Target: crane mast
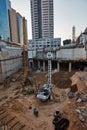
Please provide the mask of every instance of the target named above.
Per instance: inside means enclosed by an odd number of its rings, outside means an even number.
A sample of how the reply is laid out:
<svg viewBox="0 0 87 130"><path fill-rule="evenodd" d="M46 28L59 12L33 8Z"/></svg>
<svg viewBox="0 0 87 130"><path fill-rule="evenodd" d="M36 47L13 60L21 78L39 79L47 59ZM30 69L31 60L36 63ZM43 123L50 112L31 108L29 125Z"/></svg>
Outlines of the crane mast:
<svg viewBox="0 0 87 130"><path fill-rule="evenodd" d="M48 86L50 89L50 99L54 99L53 98L52 85L52 81L51 68L52 68L51 65L52 67L51 62L53 56L51 52L49 52L47 53L48 63Z"/></svg>
<svg viewBox="0 0 87 130"><path fill-rule="evenodd" d="M24 52L24 83L26 83L28 78L28 40L27 36L26 23L25 17L23 17L23 36L24 42L23 46Z"/></svg>
<svg viewBox="0 0 87 130"><path fill-rule="evenodd" d="M51 59L48 59L48 86L51 87L52 86L52 82L51 77L52 77L51 74Z"/></svg>

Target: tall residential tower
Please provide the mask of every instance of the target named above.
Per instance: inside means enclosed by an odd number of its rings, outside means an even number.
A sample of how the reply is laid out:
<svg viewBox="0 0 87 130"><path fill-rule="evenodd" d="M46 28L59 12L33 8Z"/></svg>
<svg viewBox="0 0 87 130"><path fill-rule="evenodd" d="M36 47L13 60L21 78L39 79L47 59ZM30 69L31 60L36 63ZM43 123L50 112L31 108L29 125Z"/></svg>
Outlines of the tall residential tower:
<svg viewBox="0 0 87 130"><path fill-rule="evenodd" d="M31 4L31 10L32 26L32 38L33 40L40 39L49 38L53 38L54 36L54 22L53 7L53 0L30 0Z"/></svg>

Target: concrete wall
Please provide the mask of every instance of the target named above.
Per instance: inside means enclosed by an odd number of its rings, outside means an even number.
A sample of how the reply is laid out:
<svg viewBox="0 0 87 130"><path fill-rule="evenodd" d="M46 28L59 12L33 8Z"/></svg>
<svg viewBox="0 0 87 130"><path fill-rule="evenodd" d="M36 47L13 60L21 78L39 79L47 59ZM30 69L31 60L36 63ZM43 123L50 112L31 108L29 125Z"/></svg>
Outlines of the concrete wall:
<svg viewBox="0 0 87 130"><path fill-rule="evenodd" d="M71 49L67 48L65 49L61 49L56 51L56 58L58 58L70 60L77 60L84 59L82 60L86 59L86 53L85 48L69 48Z"/></svg>
<svg viewBox="0 0 87 130"><path fill-rule="evenodd" d="M82 60L86 59L86 53L85 48L78 48L74 49L74 59L79 60L77 59L82 59Z"/></svg>
<svg viewBox="0 0 87 130"><path fill-rule="evenodd" d="M2 51L0 51L0 64L1 68L0 71L1 69L0 73L1 71L0 76L0 82L4 80L5 77L9 76L14 73L18 71L19 69L23 67L23 58L22 54L23 50L20 48L5 48L7 49L2 49Z"/></svg>

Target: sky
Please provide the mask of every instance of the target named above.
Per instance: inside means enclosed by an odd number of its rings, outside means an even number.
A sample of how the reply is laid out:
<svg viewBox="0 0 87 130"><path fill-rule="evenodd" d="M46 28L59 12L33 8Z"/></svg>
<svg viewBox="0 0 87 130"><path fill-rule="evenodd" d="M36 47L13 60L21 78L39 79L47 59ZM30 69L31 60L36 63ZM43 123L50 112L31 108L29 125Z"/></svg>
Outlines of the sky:
<svg viewBox="0 0 87 130"><path fill-rule="evenodd" d="M69 39L73 38L72 37L72 27L75 26L76 28L76 37L78 37L78 36L81 32L82 30L82 33L87 26L87 0L54 0L54 35L55 39L57 37L61 37L62 40ZM10 0L11 2L11 7L13 8L23 16L27 19L28 27L28 38L31 39L32 39L32 35L31 20L30 4L30 0Z"/></svg>

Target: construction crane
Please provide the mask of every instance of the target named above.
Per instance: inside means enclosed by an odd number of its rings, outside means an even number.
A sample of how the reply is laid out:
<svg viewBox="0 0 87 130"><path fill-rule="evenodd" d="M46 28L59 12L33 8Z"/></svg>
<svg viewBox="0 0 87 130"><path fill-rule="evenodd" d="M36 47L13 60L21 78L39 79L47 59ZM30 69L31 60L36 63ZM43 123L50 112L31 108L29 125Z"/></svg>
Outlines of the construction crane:
<svg viewBox="0 0 87 130"><path fill-rule="evenodd" d="M24 16L23 19L23 39L24 43L23 46L24 54L23 52L24 60L24 84L26 84L28 80L28 42L27 33L27 29L26 20Z"/></svg>

